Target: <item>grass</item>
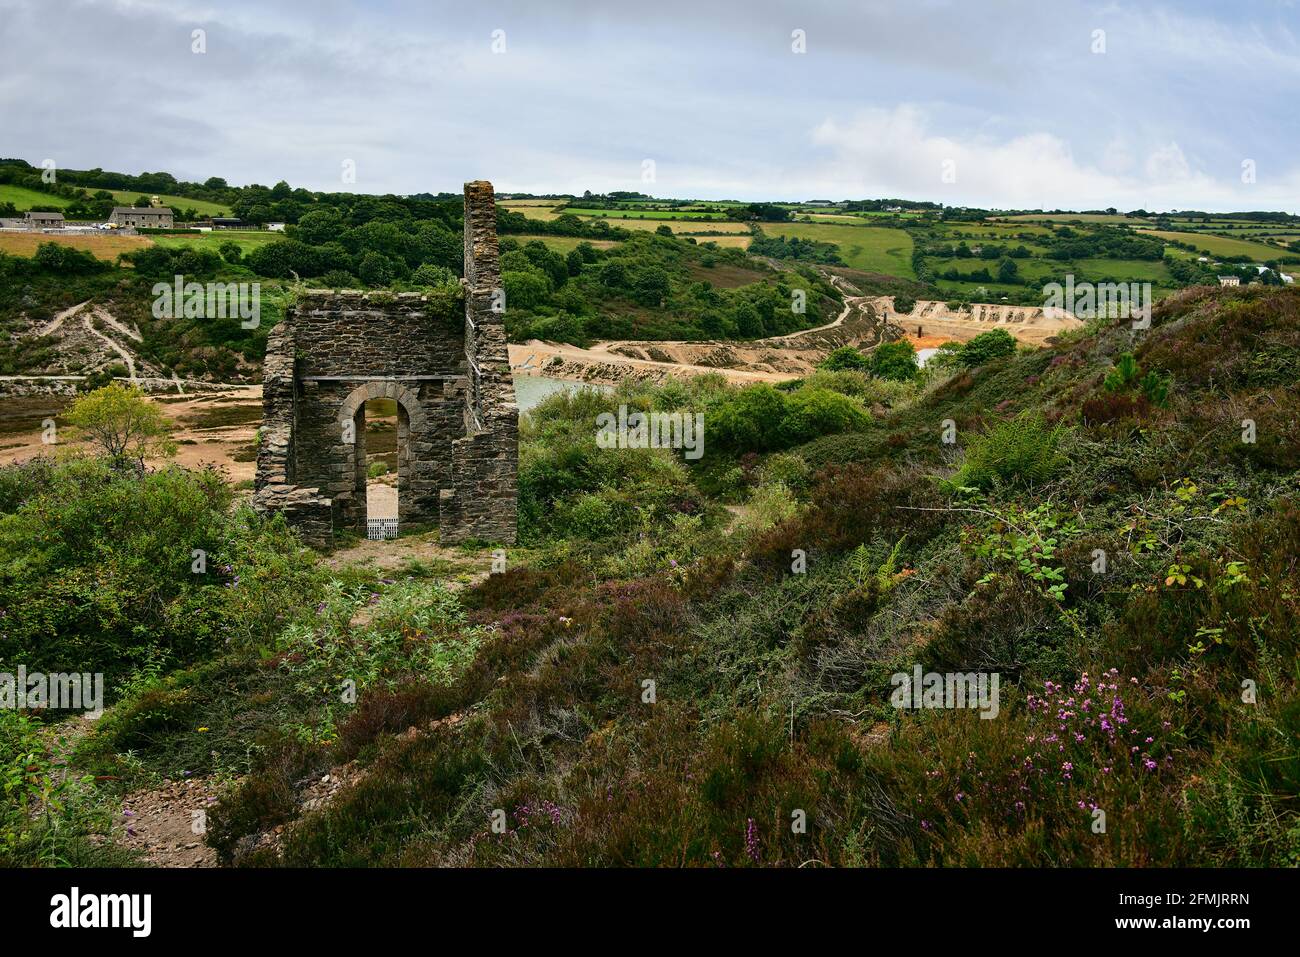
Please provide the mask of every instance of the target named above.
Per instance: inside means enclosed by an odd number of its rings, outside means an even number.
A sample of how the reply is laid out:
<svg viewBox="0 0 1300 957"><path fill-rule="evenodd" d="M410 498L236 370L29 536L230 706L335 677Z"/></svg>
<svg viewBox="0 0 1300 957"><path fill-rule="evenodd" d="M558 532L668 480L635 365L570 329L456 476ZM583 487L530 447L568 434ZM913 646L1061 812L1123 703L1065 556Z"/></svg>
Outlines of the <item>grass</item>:
<svg viewBox="0 0 1300 957"><path fill-rule="evenodd" d="M1092 281L1129 281L1150 282L1157 285L1170 286L1175 285L1166 263L1147 260L1124 260L1097 258L1075 260L1075 267L1090 277L1098 277Z"/></svg>
<svg viewBox="0 0 1300 957"><path fill-rule="evenodd" d="M0 184L0 203L12 203L20 212L25 211L35 206L51 206L63 209L70 205L72 201L66 198L7 184Z"/></svg>
<svg viewBox="0 0 1300 957"><path fill-rule="evenodd" d="M229 207L219 204L203 200L171 195L155 194L139 191L108 190L120 205L130 206L142 195L158 195L160 202L164 205L169 207L176 213L188 208L192 208L201 215L223 216L229 214ZM97 190L89 190L92 194Z"/></svg>
<svg viewBox="0 0 1300 957"><path fill-rule="evenodd" d="M501 238L509 238L517 241L522 245L532 241L541 241L549 248L561 253L566 253L576 248L579 244L586 242L598 249L608 249L618 245L618 240L595 240L576 237L518 234L511 234Z"/></svg>
<svg viewBox="0 0 1300 957"><path fill-rule="evenodd" d="M1038 221L1068 223L1073 222L1114 224L1148 224L1150 220L1131 217L1121 214L1096 214L1062 213L1060 214L1022 214L997 217L1002 220L1016 222L1027 222Z"/></svg>
<svg viewBox="0 0 1300 957"><path fill-rule="evenodd" d="M56 234L30 233L0 233L0 252L21 256L32 256L41 243L52 242L91 252L98 259L110 261L121 253L132 251L151 245L151 240L147 237L109 234L103 235L92 234L60 236Z"/></svg>
<svg viewBox="0 0 1300 957"><path fill-rule="evenodd" d="M557 211L557 207L562 204L555 202L540 203L534 200L506 200L498 204L511 211L522 214L528 218L543 221L551 221L557 219L561 214Z"/></svg>
<svg viewBox="0 0 1300 957"><path fill-rule="evenodd" d="M1285 253L1282 248L1266 244L1193 232L1184 232L1157 230L1143 230L1143 234L1149 234L1165 239L1189 243L1211 256L1231 257L1236 256L1247 256L1260 261L1274 259Z"/></svg>
<svg viewBox="0 0 1300 957"><path fill-rule="evenodd" d="M747 233L743 234L720 236L702 236L694 237L699 244L713 243L722 248L737 248L746 249L752 241L753 236Z"/></svg>
<svg viewBox="0 0 1300 957"><path fill-rule="evenodd" d="M785 236L832 243L839 245L839 255L847 266L869 272L883 273L908 278L915 278L911 261L913 245L911 237L904 230L884 227L797 223L793 224L764 224L764 232L770 237Z"/></svg>
<svg viewBox="0 0 1300 957"><path fill-rule="evenodd" d="M72 204L73 200L7 184L0 184L0 203L11 202L20 212L36 206L51 206L62 209ZM160 201L177 212L190 207L202 215L226 215L228 207L202 200L159 194ZM129 206L141 195L155 195L144 194L140 191L109 190L117 204ZM97 189L83 187L92 195Z"/></svg>
<svg viewBox="0 0 1300 957"><path fill-rule="evenodd" d="M284 238L284 233L264 231L222 230L208 233L154 234L149 237L158 245L173 248L187 247L216 250L226 242L235 242L244 254L267 243Z"/></svg>
<svg viewBox="0 0 1300 957"><path fill-rule="evenodd" d="M641 210L621 209L613 210L582 208L565 208L563 212L583 217L617 219L642 219L727 221L723 214L684 210Z"/></svg>
<svg viewBox="0 0 1300 957"><path fill-rule="evenodd" d="M665 225L676 235L696 235L717 232L749 236L749 224L726 221L715 221L683 220L667 221L647 219L627 219L615 221L607 220L612 224L625 229L652 232Z"/></svg>

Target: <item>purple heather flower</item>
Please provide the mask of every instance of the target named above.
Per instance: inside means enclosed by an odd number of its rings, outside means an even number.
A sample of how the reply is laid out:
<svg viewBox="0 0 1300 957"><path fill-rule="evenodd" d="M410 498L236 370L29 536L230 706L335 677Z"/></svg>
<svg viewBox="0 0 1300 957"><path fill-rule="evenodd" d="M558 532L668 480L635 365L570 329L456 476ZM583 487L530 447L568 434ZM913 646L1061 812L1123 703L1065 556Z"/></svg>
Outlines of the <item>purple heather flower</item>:
<svg viewBox="0 0 1300 957"><path fill-rule="evenodd" d="M746 852L753 861L759 862L759 843L756 825L752 818L748 818L747 821L745 842L746 844Z"/></svg>

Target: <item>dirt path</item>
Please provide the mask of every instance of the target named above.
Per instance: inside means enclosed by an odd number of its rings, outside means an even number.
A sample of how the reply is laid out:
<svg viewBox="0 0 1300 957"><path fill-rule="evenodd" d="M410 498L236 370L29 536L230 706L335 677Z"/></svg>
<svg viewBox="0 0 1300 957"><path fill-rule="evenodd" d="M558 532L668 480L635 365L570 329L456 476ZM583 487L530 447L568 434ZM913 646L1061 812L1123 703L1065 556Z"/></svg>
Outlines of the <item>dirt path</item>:
<svg viewBox="0 0 1300 957"><path fill-rule="evenodd" d="M118 354L124 362L127 368L129 378L135 381L136 375L135 357L128 351L111 338L94 327L91 317L83 315L82 320L85 331L99 339L110 349Z"/></svg>
<svg viewBox="0 0 1300 957"><path fill-rule="evenodd" d="M50 335L59 329L64 320L76 314L89 303L89 299L57 314L44 326L37 331L37 336L46 336Z"/></svg>
<svg viewBox="0 0 1300 957"><path fill-rule="evenodd" d="M338 549L323 559L325 566L332 570L357 565L385 574L401 574L409 571L413 563L418 563L435 572L437 577L444 578L449 587L459 588L485 578L491 571L493 560L492 550L467 551L439 544L437 530L414 534L402 534L396 539L384 541L358 541L344 548Z"/></svg>
<svg viewBox="0 0 1300 957"><path fill-rule="evenodd" d="M118 845L142 852L143 861L149 866L174 868L217 867L217 853L204 842L207 812L218 800L218 793L206 778L189 778L167 783L160 787L133 792L123 799L121 812L111 837Z"/></svg>

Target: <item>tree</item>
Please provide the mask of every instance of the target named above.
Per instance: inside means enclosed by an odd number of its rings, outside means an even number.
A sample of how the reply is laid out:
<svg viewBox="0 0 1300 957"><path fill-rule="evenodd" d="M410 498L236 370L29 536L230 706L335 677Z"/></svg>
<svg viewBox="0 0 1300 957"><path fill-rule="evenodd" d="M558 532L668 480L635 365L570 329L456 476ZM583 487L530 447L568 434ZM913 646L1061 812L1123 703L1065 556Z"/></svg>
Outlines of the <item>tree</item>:
<svg viewBox="0 0 1300 957"><path fill-rule="evenodd" d="M552 291L548 278L542 273L536 270L505 271L501 275L501 282L505 292L505 310L532 310L544 304Z"/></svg>
<svg viewBox="0 0 1300 957"><path fill-rule="evenodd" d="M360 277L368 286L375 287L387 286L395 276L392 262L382 254L373 250L367 252L362 256L358 268L358 273Z"/></svg>
<svg viewBox="0 0 1300 957"><path fill-rule="evenodd" d="M1019 277L1018 267L1015 261L1010 258L1003 258L1000 262L997 271L997 278L1000 283L1008 284L1015 283Z"/></svg>
<svg viewBox="0 0 1300 957"><path fill-rule="evenodd" d="M918 370L915 349L910 341L904 339L893 342L883 343L873 352L870 361L870 371L876 378L894 381L907 381L916 377Z"/></svg>
<svg viewBox="0 0 1300 957"><path fill-rule="evenodd" d="M177 445L169 438L170 424L159 406L153 403L136 387L114 383L76 398L65 414L66 420L81 434L103 450L111 459L115 467L122 468L134 462L142 469L145 457L170 457L176 453Z"/></svg>
<svg viewBox="0 0 1300 957"><path fill-rule="evenodd" d="M643 270L637 275L633 284L633 298L642 305L656 307L660 305L670 295L670 287L667 274L661 269L656 267L650 267Z"/></svg>
<svg viewBox="0 0 1300 957"><path fill-rule="evenodd" d="M105 268L103 263L96 259L92 253L54 242L44 242L39 245L33 257L34 263L41 268L52 272L68 274L81 274L95 272Z"/></svg>
<svg viewBox="0 0 1300 957"><path fill-rule="evenodd" d="M241 247L234 241L228 240L223 242L219 245L218 250L221 256L227 263L236 264L240 262L242 255Z"/></svg>
<svg viewBox="0 0 1300 957"><path fill-rule="evenodd" d="M569 276L578 276L581 272L584 261L581 253L576 248L568 252L566 259L566 266Z"/></svg>
<svg viewBox="0 0 1300 957"><path fill-rule="evenodd" d="M974 337L963 346L960 355L961 362L968 367L975 367L993 359L1014 354L1016 347L1016 341L1009 333L1002 329L994 329Z"/></svg>
<svg viewBox="0 0 1300 957"><path fill-rule="evenodd" d="M870 360L855 348L850 346L836 348L830 353L818 364L818 368L831 371L852 370L868 370L871 364Z"/></svg>
<svg viewBox="0 0 1300 957"><path fill-rule="evenodd" d="M430 263L424 263L419 266L412 275L410 281L413 285L424 286L437 286L455 284L457 278L453 272L448 268Z"/></svg>

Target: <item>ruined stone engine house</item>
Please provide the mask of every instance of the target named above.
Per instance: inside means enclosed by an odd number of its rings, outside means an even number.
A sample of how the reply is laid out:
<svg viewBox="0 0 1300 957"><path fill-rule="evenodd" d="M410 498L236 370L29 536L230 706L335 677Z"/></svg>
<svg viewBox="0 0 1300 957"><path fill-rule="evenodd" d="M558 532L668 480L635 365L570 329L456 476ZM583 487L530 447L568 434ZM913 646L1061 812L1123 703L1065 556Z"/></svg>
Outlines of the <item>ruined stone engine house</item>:
<svg viewBox="0 0 1300 957"><path fill-rule="evenodd" d="M464 190L464 318L451 321L425 295L308 290L269 335L263 382L264 405L253 504L261 512L279 512L311 544L328 545L339 530L352 529L365 536L367 519L365 402L375 397L397 402L398 523L437 525L441 542L454 543L471 539L510 543L516 538L517 519L518 412L510 369L502 312L492 308L500 286L495 200L490 182L468 182Z"/></svg>

